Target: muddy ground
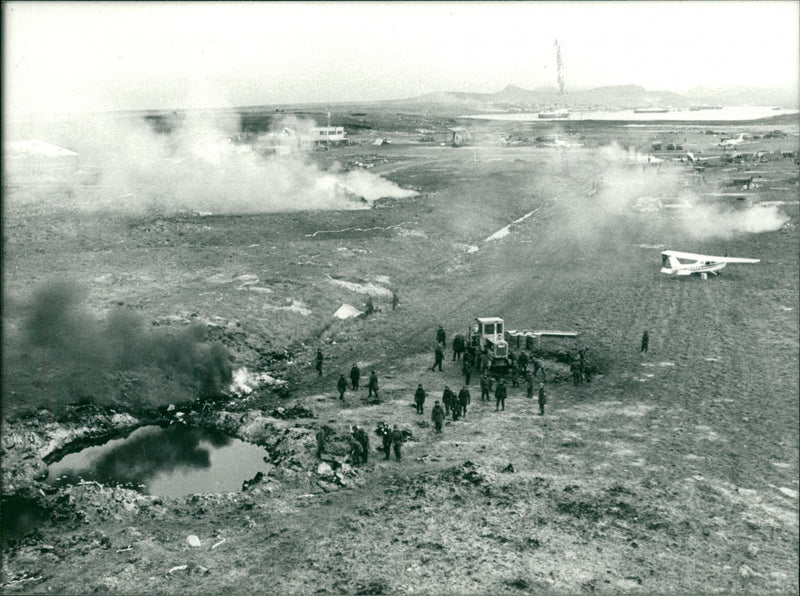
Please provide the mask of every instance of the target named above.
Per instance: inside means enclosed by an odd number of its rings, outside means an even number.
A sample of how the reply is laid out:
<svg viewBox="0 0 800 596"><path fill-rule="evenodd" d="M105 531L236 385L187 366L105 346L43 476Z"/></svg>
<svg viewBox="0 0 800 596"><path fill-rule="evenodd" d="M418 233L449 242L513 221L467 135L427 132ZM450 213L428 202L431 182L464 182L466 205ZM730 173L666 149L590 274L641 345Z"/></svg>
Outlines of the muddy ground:
<svg viewBox="0 0 800 596"><path fill-rule="evenodd" d="M127 383L160 393L148 400L133 389L63 401L58 387L47 386L48 370L32 370L3 384L3 497L22 499L45 520L32 534L3 544L2 593L406 593L749 592L798 593L798 166L791 160L709 166L701 176L666 152L661 167L634 164L607 147L613 141L649 152L651 142L679 137L686 147L712 154L726 127L709 136L703 127L592 126L559 133L585 146L562 150L532 146L529 138L552 131L534 125L470 123L474 146L455 148L415 142L411 132L390 145L345 147L314 156L322 165L370 163L370 171L419 192L414 198L378 201L372 209L231 215L78 211L58 192L7 189L4 204L4 358L25 361L12 342L22 333L24 306L38 286L65 277L86 288L85 308L99 319L119 307L170 333L199 320L208 325L208 337L231 350L233 367L268 373L287 382L285 389L264 386L245 396L226 396L203 406L185 401L167 413L170 386L127 375ZM48 458L76 441L124 432L150 421L175 421L177 412L186 423L213 426L268 448L265 475L240 493L194 495L173 500L90 483L55 491L41 483ZM443 325L451 338L477 316L502 316L509 328L575 329L600 375L576 387L563 374L549 376L547 414L513 387L503 412L479 400L474 380L469 414L436 436L429 425L430 407L446 383L458 389L463 379L447 354L443 373L430 371L436 326ZM634 213L635 196L720 192L720 182L758 170L756 188L736 189L748 204L780 200L784 223L767 232L691 228L692 213ZM315 459L314 431L326 423L342 435L355 422L371 432L381 420L413 431L400 462L375 453L367 464L329 474ZM674 279L661 274L659 248L760 258L760 265L729 266L715 279ZM380 401L368 401L365 388L339 402L334 382L353 362L380 375ZM336 321L331 316L343 302L362 308L367 295L353 291L371 283L379 312L365 319ZM797 125L734 127L756 135L779 127L791 133L780 146L797 151ZM430 392L424 416L415 414L411 395L419 382ZM314 418L281 418L277 407L312 410ZM317 348L327 356L321 378L312 369ZM485 239L532 211L501 240ZM401 303L393 312L385 290L397 290ZM650 350L639 353L642 330L649 330ZM526 140L507 146L509 134Z"/></svg>

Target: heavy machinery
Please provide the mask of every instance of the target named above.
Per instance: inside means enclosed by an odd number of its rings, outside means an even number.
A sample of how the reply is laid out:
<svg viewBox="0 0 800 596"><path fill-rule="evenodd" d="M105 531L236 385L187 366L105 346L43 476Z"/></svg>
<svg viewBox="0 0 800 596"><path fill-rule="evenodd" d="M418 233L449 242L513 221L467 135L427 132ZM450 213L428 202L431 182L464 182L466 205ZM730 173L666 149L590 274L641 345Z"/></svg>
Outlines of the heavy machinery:
<svg viewBox="0 0 800 596"><path fill-rule="evenodd" d="M488 367L491 375L505 375L510 368L509 351L508 343L505 339L504 320L498 317L487 317L485 318L477 318L469 330L468 345L467 350L472 353L475 357L479 357L482 353L486 353L489 359Z"/></svg>
<svg viewBox="0 0 800 596"><path fill-rule="evenodd" d="M576 350L574 344L579 334L579 332L546 330L506 330L504 320L499 317L476 318L469 330L467 349L477 359L484 353L488 356L488 370L492 376L504 376L510 372L512 360L511 345L516 348L515 354L522 350L528 350L529 355L537 355L565 362L571 361ZM543 345L545 338L549 344L555 343L558 345ZM564 340L570 345L563 345Z"/></svg>

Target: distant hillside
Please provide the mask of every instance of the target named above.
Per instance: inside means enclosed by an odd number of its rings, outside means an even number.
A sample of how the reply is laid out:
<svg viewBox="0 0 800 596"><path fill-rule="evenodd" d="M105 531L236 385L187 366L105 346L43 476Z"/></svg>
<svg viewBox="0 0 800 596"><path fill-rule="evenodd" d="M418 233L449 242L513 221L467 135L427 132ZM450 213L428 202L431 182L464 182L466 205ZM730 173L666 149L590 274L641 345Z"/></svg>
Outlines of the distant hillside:
<svg viewBox="0 0 800 596"><path fill-rule="evenodd" d="M539 109L555 106L622 108L653 107L688 107L705 104L714 105L772 105L784 107L796 107L798 100L796 91L786 90L750 88L718 89L697 88L684 95L668 91L652 91L636 85L623 85L571 90L560 96L555 88L541 88L529 90L513 85L509 85L497 93L437 92L403 100L392 100L384 103L400 106L453 107L468 108L478 110L521 109Z"/></svg>

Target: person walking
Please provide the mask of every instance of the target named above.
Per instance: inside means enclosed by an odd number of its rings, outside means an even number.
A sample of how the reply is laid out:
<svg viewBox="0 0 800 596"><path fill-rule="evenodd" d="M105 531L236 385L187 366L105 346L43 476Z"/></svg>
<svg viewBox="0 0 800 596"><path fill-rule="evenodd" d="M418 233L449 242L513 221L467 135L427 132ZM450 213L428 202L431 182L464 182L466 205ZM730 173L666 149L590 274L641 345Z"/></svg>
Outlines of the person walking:
<svg viewBox="0 0 800 596"><path fill-rule="evenodd" d="M324 358L322 352L318 349L316 354L315 361L315 367L318 373L318 377L322 375L322 369Z"/></svg>
<svg viewBox="0 0 800 596"><path fill-rule="evenodd" d="M440 401L436 401L432 410L431 419L435 426L435 433L442 433L442 427L445 417L445 413L439 402Z"/></svg>
<svg viewBox="0 0 800 596"><path fill-rule="evenodd" d="M374 395L376 399L379 399L378 392L379 392L378 379L375 371L371 371L371 374L368 383L368 388L369 392L367 397L370 398Z"/></svg>
<svg viewBox="0 0 800 596"><path fill-rule="evenodd" d="M467 407L471 400L469 391L465 385L460 389L458 396L458 400L461 407L462 414L465 418L467 411Z"/></svg>
<svg viewBox="0 0 800 596"><path fill-rule="evenodd" d="M401 459L401 447L403 440L403 434L399 429L397 425L394 425L392 433L392 444L395 456L398 461Z"/></svg>
<svg viewBox="0 0 800 596"><path fill-rule="evenodd" d="M544 415L545 411L545 406L547 402L546 396L543 383L539 383L538 400L540 411L540 415Z"/></svg>
<svg viewBox="0 0 800 596"><path fill-rule="evenodd" d="M420 383L417 388L415 393L414 400L416 408L416 412L419 414L423 414L423 407L426 397L426 393L423 387Z"/></svg>
<svg viewBox="0 0 800 596"><path fill-rule="evenodd" d="M435 362L431 369L433 372L438 365L440 373L442 370L442 366L444 358L444 354L441 345L437 344L435 351Z"/></svg>
<svg viewBox="0 0 800 596"><path fill-rule="evenodd" d="M360 370L356 363L354 363L350 371L350 376L352 388L355 392L359 387L360 374Z"/></svg>
<svg viewBox="0 0 800 596"><path fill-rule="evenodd" d="M643 333L641 340L641 348L640 352L644 353L648 352L649 339L649 335L647 330L646 329Z"/></svg>
<svg viewBox="0 0 800 596"><path fill-rule="evenodd" d="M502 410L506 409L505 408L504 403L507 396L507 391L505 383L502 379L499 380L495 391L496 407L496 412L502 405Z"/></svg>
<svg viewBox="0 0 800 596"><path fill-rule="evenodd" d="M340 374L339 378L337 382L337 388L339 392L339 399L344 401L344 394L348 387L347 382L344 376L344 374Z"/></svg>

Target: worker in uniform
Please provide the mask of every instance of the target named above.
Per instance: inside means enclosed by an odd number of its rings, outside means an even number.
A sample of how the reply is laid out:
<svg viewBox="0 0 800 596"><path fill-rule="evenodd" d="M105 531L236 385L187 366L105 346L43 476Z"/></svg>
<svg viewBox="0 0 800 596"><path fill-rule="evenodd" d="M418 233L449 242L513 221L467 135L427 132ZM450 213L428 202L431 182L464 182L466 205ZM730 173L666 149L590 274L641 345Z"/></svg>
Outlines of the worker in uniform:
<svg viewBox="0 0 800 596"><path fill-rule="evenodd" d="M435 433L442 433L442 426L445 418L445 414L443 409L439 402L440 401L436 401L432 410L431 419L435 426Z"/></svg>
<svg viewBox="0 0 800 596"><path fill-rule="evenodd" d="M487 374L483 373L480 378L481 396L481 401L490 401L490 382Z"/></svg>
<svg viewBox="0 0 800 596"><path fill-rule="evenodd" d="M392 444L392 431L387 427L383 428L382 441L383 450L385 455L386 460L390 459L391 448Z"/></svg>
<svg viewBox="0 0 800 596"><path fill-rule="evenodd" d="M339 392L340 400L344 400L344 394L347 388L347 382L344 376L344 374L340 374L339 378L337 382L337 388Z"/></svg>
<svg viewBox="0 0 800 596"><path fill-rule="evenodd" d="M315 367L318 373L318 377L322 375L322 367L324 358L322 352L318 348L315 359L316 362Z"/></svg>
<svg viewBox="0 0 800 596"><path fill-rule="evenodd" d="M442 346L445 346L446 339L446 335L444 330L443 330L442 326L439 326L439 327L436 334L436 342Z"/></svg>
<svg viewBox="0 0 800 596"><path fill-rule="evenodd" d="M641 352L644 353L648 351L649 337L648 331L646 330L645 330L642 336L641 341Z"/></svg>
<svg viewBox="0 0 800 596"><path fill-rule="evenodd" d="M403 440L403 436L397 425L394 426L392 433L392 444L395 456L398 461L401 459L401 447Z"/></svg>
<svg viewBox="0 0 800 596"><path fill-rule="evenodd" d="M351 434L348 439L349 445L350 446L351 462L354 466L360 464L364 457L363 448L360 442Z"/></svg>
<svg viewBox="0 0 800 596"><path fill-rule="evenodd" d="M465 384L468 385L470 384L471 374L471 366L465 354L462 366L462 372L465 378Z"/></svg>
<svg viewBox="0 0 800 596"><path fill-rule="evenodd" d="M507 396L507 390L504 381L500 379L497 386L495 391L496 407L496 412L502 405L502 410L506 409L505 408L504 403Z"/></svg>
<svg viewBox="0 0 800 596"><path fill-rule="evenodd" d="M461 406L459 401L456 395L452 394L450 403L450 407L452 414L452 421L458 421L461 415Z"/></svg>
<svg viewBox="0 0 800 596"><path fill-rule="evenodd" d="M442 398L442 402L444 406L445 415L449 414L452 407L452 402L453 394L449 386L445 385L443 392Z"/></svg>
<svg viewBox="0 0 800 596"><path fill-rule="evenodd" d="M526 398L532 398L534 385L534 379L532 374L528 373L526 377Z"/></svg>
<svg viewBox="0 0 800 596"><path fill-rule="evenodd" d="M441 345L437 344L435 351L435 362L431 370L434 371L438 365L440 373L442 370L442 366L444 358L444 354Z"/></svg>
<svg viewBox="0 0 800 596"><path fill-rule="evenodd" d="M547 402L543 383L539 383L538 400L540 411L540 415L544 415L545 411L545 405Z"/></svg>
<svg viewBox="0 0 800 596"><path fill-rule="evenodd" d="M375 397L379 399L378 394L379 389L378 384L378 379L375 371L371 371L371 374L368 383L368 388L369 392L368 394L368 398L372 397L374 392Z"/></svg>
<svg viewBox="0 0 800 596"><path fill-rule="evenodd" d="M464 339L461 335L457 334L454 338L452 344L453 355L452 360L454 361L459 360L460 362L462 353L464 350Z"/></svg>
<svg viewBox="0 0 800 596"><path fill-rule="evenodd" d="M423 387L420 383L417 388L415 393L414 400L416 408L416 412L419 414L423 414L423 407L426 397L426 393Z"/></svg>
<svg viewBox="0 0 800 596"><path fill-rule="evenodd" d="M354 363L350 371L350 376L352 388L355 392L359 387L360 374L360 370L358 366Z"/></svg>
<svg viewBox="0 0 800 596"><path fill-rule="evenodd" d="M466 386L463 386L459 392L458 396L458 400L460 404L463 416L466 416L467 411L467 407L471 400L469 391Z"/></svg>
<svg viewBox="0 0 800 596"><path fill-rule="evenodd" d="M362 448L362 455L364 463L368 463L369 445L369 439L368 435L364 430L354 424L352 428L354 438L358 441Z"/></svg>
<svg viewBox="0 0 800 596"><path fill-rule="evenodd" d="M521 373L523 374L527 373L528 357L524 350L522 350L517 360L518 367Z"/></svg>

